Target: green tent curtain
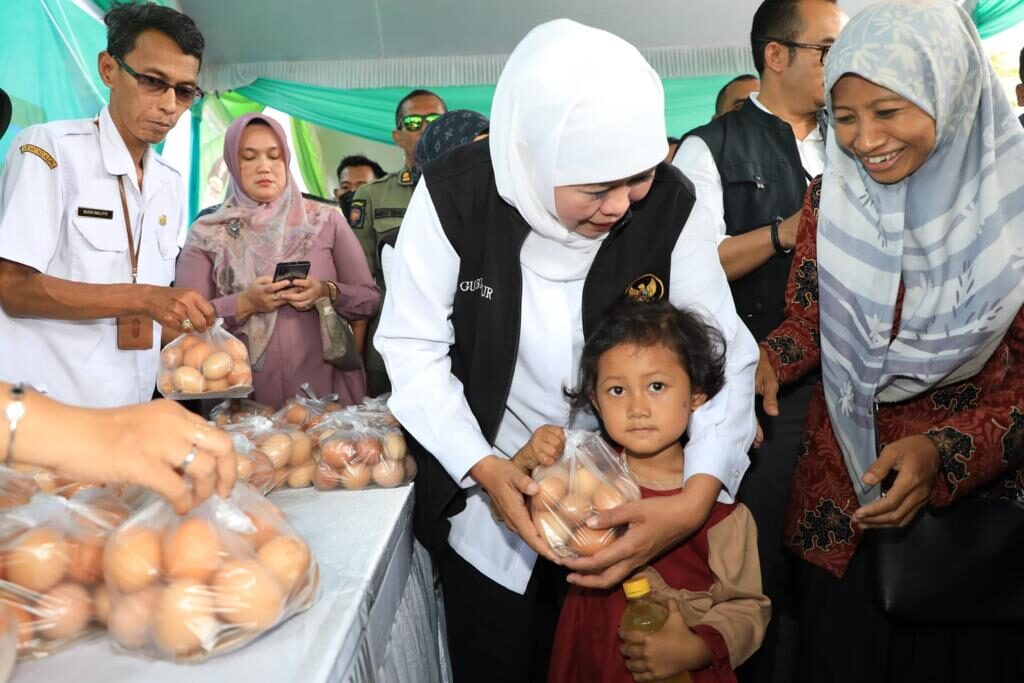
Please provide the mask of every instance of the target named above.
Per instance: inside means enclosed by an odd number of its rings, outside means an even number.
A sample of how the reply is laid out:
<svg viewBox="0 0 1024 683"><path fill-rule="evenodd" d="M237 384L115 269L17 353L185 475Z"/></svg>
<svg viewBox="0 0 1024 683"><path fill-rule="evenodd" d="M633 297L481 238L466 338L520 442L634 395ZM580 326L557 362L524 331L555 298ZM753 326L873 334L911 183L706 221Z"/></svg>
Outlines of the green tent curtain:
<svg viewBox="0 0 1024 683"><path fill-rule="evenodd" d="M972 18L982 38L989 38L1024 21L1024 0L979 0L972 13Z"/></svg>
<svg viewBox="0 0 1024 683"><path fill-rule="evenodd" d="M327 183L321 167L322 157L319 140L310 124L297 118L291 117L291 127L292 145L300 171L308 192L320 197L327 197Z"/></svg>

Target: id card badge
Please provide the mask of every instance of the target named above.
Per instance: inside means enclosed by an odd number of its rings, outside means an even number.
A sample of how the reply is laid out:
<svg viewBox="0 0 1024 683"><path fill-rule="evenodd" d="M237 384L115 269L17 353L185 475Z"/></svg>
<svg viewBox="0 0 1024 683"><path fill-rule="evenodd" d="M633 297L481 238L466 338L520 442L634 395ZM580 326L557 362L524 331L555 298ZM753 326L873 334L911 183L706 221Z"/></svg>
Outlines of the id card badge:
<svg viewBox="0 0 1024 683"><path fill-rule="evenodd" d="M120 350L150 350L153 346L153 327L152 320L143 316L133 315L131 316L122 316L117 318L117 345Z"/></svg>

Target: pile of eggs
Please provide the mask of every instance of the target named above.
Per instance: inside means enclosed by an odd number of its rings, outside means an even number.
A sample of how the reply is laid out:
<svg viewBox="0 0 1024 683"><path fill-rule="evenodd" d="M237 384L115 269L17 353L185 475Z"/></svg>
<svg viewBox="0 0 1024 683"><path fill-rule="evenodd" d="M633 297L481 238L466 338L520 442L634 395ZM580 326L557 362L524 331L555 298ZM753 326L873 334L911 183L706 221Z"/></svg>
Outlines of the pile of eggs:
<svg viewBox="0 0 1024 683"><path fill-rule="evenodd" d="M316 466L312 478L313 486L321 491L341 487L352 490L366 488L372 484L384 488L391 488L412 481L416 473L415 460L408 455L406 442L401 432L396 430L364 429L328 429L321 432Z"/></svg>
<svg viewBox="0 0 1024 683"><path fill-rule="evenodd" d="M194 396L209 394L215 395L235 387L252 385L252 371L246 346L239 340L224 333L224 337L211 341L198 334L185 335L166 347L161 353L161 371L158 377L158 390L166 397L183 395Z"/></svg>
<svg viewBox="0 0 1024 683"><path fill-rule="evenodd" d="M310 435L294 427L277 427L269 419L256 417L229 426L226 431L246 436L247 446L241 449L236 442L236 464L239 478L265 493L285 484L293 488L304 488L311 484L315 466L313 455L314 442Z"/></svg>
<svg viewBox="0 0 1024 683"><path fill-rule="evenodd" d="M210 418L219 427L236 423L251 417L269 417L274 414L274 409L268 406L249 399L227 399L213 408L210 413Z"/></svg>
<svg viewBox="0 0 1024 683"><path fill-rule="evenodd" d="M541 490L531 498L531 516L538 532L558 555L564 557L591 556L611 543L620 533L618 529L597 530L587 527L585 521L597 512L614 508L635 497L630 491L635 489L635 483L622 479L611 480L581 462L570 464L561 463L548 467L536 468L533 475Z"/></svg>
<svg viewBox="0 0 1024 683"><path fill-rule="evenodd" d="M106 594L103 582L103 550L110 531L127 519L130 512L129 507L107 492L96 490L82 500L77 499L64 507L47 504L57 515L7 538L0 558L0 599L18 622L18 650L21 655L47 653L87 632L89 625L97 618ZM47 495L41 493L30 505L46 504Z"/></svg>
<svg viewBox="0 0 1024 683"><path fill-rule="evenodd" d="M144 651L174 660L195 660L245 644L296 611L305 608L316 596L318 573L307 544L289 530L276 508L267 503L265 507L248 513L252 531L242 534L214 524L205 516L190 516L165 529L147 526L144 521L127 524L110 537L102 557L108 592L102 617L114 642L129 651Z"/></svg>

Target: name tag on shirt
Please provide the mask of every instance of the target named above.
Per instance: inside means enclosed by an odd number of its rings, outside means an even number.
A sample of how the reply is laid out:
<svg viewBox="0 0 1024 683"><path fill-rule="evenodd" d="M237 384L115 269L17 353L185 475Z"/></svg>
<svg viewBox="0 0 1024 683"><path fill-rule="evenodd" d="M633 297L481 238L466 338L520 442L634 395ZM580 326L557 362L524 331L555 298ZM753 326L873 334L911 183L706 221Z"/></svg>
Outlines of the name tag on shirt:
<svg viewBox="0 0 1024 683"><path fill-rule="evenodd" d="M114 214L112 210L99 209L93 208L79 207L76 214L80 217L85 217L105 219L113 219Z"/></svg>

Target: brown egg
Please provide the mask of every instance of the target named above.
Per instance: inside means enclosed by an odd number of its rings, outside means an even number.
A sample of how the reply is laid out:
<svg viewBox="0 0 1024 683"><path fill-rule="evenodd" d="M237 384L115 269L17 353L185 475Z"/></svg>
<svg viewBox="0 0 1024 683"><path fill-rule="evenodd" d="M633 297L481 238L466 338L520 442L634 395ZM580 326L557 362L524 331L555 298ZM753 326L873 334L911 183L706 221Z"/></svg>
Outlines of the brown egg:
<svg viewBox="0 0 1024 683"><path fill-rule="evenodd" d="M157 388L161 395L166 396L175 392L174 377L174 373L169 370L164 370L159 373L157 384Z"/></svg>
<svg viewBox="0 0 1024 683"><path fill-rule="evenodd" d="M163 569L166 576L171 579L193 579L200 582L205 582L220 564L221 545L212 526L204 519L194 517L183 520L176 528L166 533L162 549Z"/></svg>
<svg viewBox="0 0 1024 683"><path fill-rule="evenodd" d="M309 419L310 415L308 408L300 403L294 402L289 404L284 413L283 418L286 422L295 425L301 425Z"/></svg>
<svg viewBox="0 0 1024 683"><path fill-rule="evenodd" d="M177 657L185 656L212 645L218 631L222 628L215 617L215 607L208 587L188 579L181 579L170 584L161 593L154 609L152 621L152 635L157 645L164 653Z"/></svg>
<svg viewBox="0 0 1024 683"><path fill-rule="evenodd" d="M125 502L110 493L105 493L89 499L86 505L73 511L72 516L75 526L76 535L84 539L89 540L101 546L105 544L109 533L125 521L131 515L131 510Z"/></svg>
<svg viewBox="0 0 1024 683"><path fill-rule="evenodd" d="M213 577L211 588L214 593L218 616L224 621L238 625L262 631L274 625L281 613L285 597L281 586L271 572L259 562L252 560L233 560L226 563Z"/></svg>
<svg viewBox="0 0 1024 683"><path fill-rule="evenodd" d="M319 462L313 472L312 479L313 486L318 490L324 491L334 489L338 487L340 483L340 479L337 473L325 462Z"/></svg>
<svg viewBox="0 0 1024 683"><path fill-rule="evenodd" d="M367 466L374 466L380 461L383 454L383 448L381 442L377 437L367 435L359 438L355 444L355 454L356 460Z"/></svg>
<svg viewBox="0 0 1024 683"><path fill-rule="evenodd" d="M205 360L213 353L213 349L209 343L200 340L185 351L183 358L183 365L197 370L201 369Z"/></svg>
<svg viewBox="0 0 1024 683"><path fill-rule="evenodd" d="M103 625L107 625L109 619L110 607L109 594L105 585L101 583L95 586L93 589L92 597L95 617L98 622Z"/></svg>
<svg viewBox="0 0 1024 683"><path fill-rule="evenodd" d="M226 378L232 367L232 359L230 355L223 351L211 353L203 362L202 369L203 375L210 380L218 380Z"/></svg>
<svg viewBox="0 0 1024 683"><path fill-rule="evenodd" d="M539 534L555 549L561 546L566 546L569 542L572 536L572 530L556 515L547 511L540 511L533 514L533 520Z"/></svg>
<svg viewBox="0 0 1024 683"><path fill-rule="evenodd" d="M57 585L65 575L69 562L68 548L63 538L48 528L43 527L28 531L19 538L13 548L7 551L4 564L8 580L28 590L40 593L47 591Z"/></svg>
<svg viewBox="0 0 1024 683"><path fill-rule="evenodd" d="M254 470L253 460L246 455L235 453L236 461L236 470L238 479L245 482L248 482L253 478Z"/></svg>
<svg viewBox="0 0 1024 683"><path fill-rule="evenodd" d="M375 483L382 487L388 488L395 487L401 484L405 478L405 469L403 465L387 459L383 459L376 465L372 467L372 477Z"/></svg>
<svg viewBox="0 0 1024 683"><path fill-rule="evenodd" d="M533 477L537 480L553 477L561 480L565 486L567 492L569 482L568 469L562 465L540 466L533 471Z"/></svg>
<svg viewBox="0 0 1024 683"><path fill-rule="evenodd" d="M329 402L324 406L325 413L332 413L340 411L344 408L340 403L334 402Z"/></svg>
<svg viewBox="0 0 1024 683"><path fill-rule="evenodd" d="M289 434L292 441L292 450L289 464L296 466L307 463L311 459L312 453L312 440L310 436L304 432L300 431L296 431Z"/></svg>
<svg viewBox="0 0 1024 683"><path fill-rule="evenodd" d="M159 586L153 585L134 593L115 595L110 605L110 611L107 623L108 631L115 642L129 649L138 649L145 645L153 613L162 591Z"/></svg>
<svg viewBox="0 0 1024 683"><path fill-rule="evenodd" d="M271 512L261 509L248 515L256 529L255 533L250 536L250 541L254 551L279 534L279 530L277 522L284 521L279 512Z"/></svg>
<svg viewBox="0 0 1024 683"><path fill-rule="evenodd" d="M412 481L415 479L417 472L417 466L414 458L410 456L405 459L404 464L406 471L406 481Z"/></svg>
<svg viewBox="0 0 1024 683"><path fill-rule="evenodd" d="M293 443L290 437L285 433L274 433L259 444L261 450L270 460L275 469L279 469L287 465L292 455L293 447Z"/></svg>
<svg viewBox="0 0 1024 683"><path fill-rule="evenodd" d="M606 484L602 484L595 489L592 499L594 508L599 511L609 510L622 504L626 501L625 497L616 487Z"/></svg>
<svg viewBox="0 0 1024 683"><path fill-rule="evenodd" d="M357 462L353 462L339 472L338 477L343 487L352 490L365 488L369 483L372 475L370 468Z"/></svg>
<svg viewBox="0 0 1024 683"><path fill-rule="evenodd" d="M247 347L243 342L236 338L228 338L223 342L224 349L232 359L242 361L248 366L249 355Z"/></svg>
<svg viewBox="0 0 1024 683"><path fill-rule="evenodd" d="M316 468L316 463L309 461L292 469L287 478L287 483L290 488L304 488L311 485L314 472Z"/></svg>
<svg viewBox="0 0 1024 683"><path fill-rule="evenodd" d="M321 414L316 414L311 416L308 420L301 425L301 429L304 431L308 431L316 427L323 422L325 416Z"/></svg>
<svg viewBox="0 0 1024 683"><path fill-rule="evenodd" d="M305 575L308 569L310 561L310 552L306 543L295 536L287 536L281 535L267 542L259 549L258 554L259 559L263 564L279 582L285 594L290 595Z"/></svg>
<svg viewBox="0 0 1024 683"><path fill-rule="evenodd" d="M567 524L574 527L583 523L585 519L592 514L592 508L589 500L574 493L570 493L563 498L559 503L557 507L557 514L565 520Z"/></svg>
<svg viewBox="0 0 1024 683"><path fill-rule="evenodd" d="M161 364L165 369L172 370L176 369L182 364L184 352L182 350L179 346L172 346L164 349L161 353Z"/></svg>
<svg viewBox="0 0 1024 683"><path fill-rule="evenodd" d="M596 553L611 543L615 536L613 532L606 530L593 530L586 527L580 527L574 533L571 541L570 546L579 556L588 557Z"/></svg>
<svg viewBox="0 0 1024 683"><path fill-rule="evenodd" d="M223 392L229 389L231 386L230 382L226 379L221 379L219 380L206 380L205 385L204 392Z"/></svg>
<svg viewBox="0 0 1024 683"><path fill-rule="evenodd" d="M135 592L147 586L157 578L161 567L160 538L159 533L144 527L129 527L114 533L105 546L103 556L103 573L108 585L120 591L128 593Z"/></svg>
<svg viewBox="0 0 1024 683"><path fill-rule="evenodd" d="M389 431L384 436L382 441L384 454L387 459L394 461L400 461L407 455L407 446L404 436L398 432Z"/></svg>
<svg viewBox="0 0 1024 683"><path fill-rule="evenodd" d="M253 470L250 482L254 487L261 488L267 485L274 477L275 471L271 462L262 451L254 450L248 454L252 461L252 466Z"/></svg>
<svg viewBox="0 0 1024 683"><path fill-rule="evenodd" d="M584 498L590 499L596 489L601 483L601 479L597 476L586 467L581 467L576 469L569 488L574 493Z"/></svg>
<svg viewBox="0 0 1024 683"><path fill-rule="evenodd" d="M230 386L252 385L252 372L249 366L236 363L235 367L229 373L226 378Z"/></svg>
<svg viewBox="0 0 1024 683"><path fill-rule="evenodd" d="M50 640L63 640L73 637L86 628L92 619L93 613L92 600L88 591L81 584L67 582L56 586L42 597L37 605L40 614L36 629L39 635Z"/></svg>
<svg viewBox="0 0 1024 683"><path fill-rule="evenodd" d="M173 380L174 386L177 391L184 394L195 394L204 392L205 382L203 376L198 370L189 366L183 366L174 371Z"/></svg>
<svg viewBox="0 0 1024 683"><path fill-rule="evenodd" d="M543 501L552 504L558 503L566 495L566 486L563 480L556 476L548 476L537 482L541 492L537 496Z"/></svg>
<svg viewBox="0 0 1024 683"><path fill-rule="evenodd" d="M19 649L25 647L36 638L35 628L38 618L27 610L24 606L15 604L10 601L5 599L5 606L11 611L18 623L18 645Z"/></svg>
<svg viewBox="0 0 1024 683"><path fill-rule="evenodd" d="M84 584L92 584L102 579L102 560L103 548L102 544L97 543L86 540L72 538L67 541L69 560L67 575L71 580Z"/></svg>
<svg viewBox="0 0 1024 683"><path fill-rule="evenodd" d="M177 347L183 352L187 351L202 341L197 335L190 334L181 338L177 343Z"/></svg>
<svg viewBox="0 0 1024 683"><path fill-rule="evenodd" d="M321 441L320 450L321 457L325 463L332 468L340 470L346 466L355 459L355 446L353 442L344 438L338 438L327 441Z"/></svg>

